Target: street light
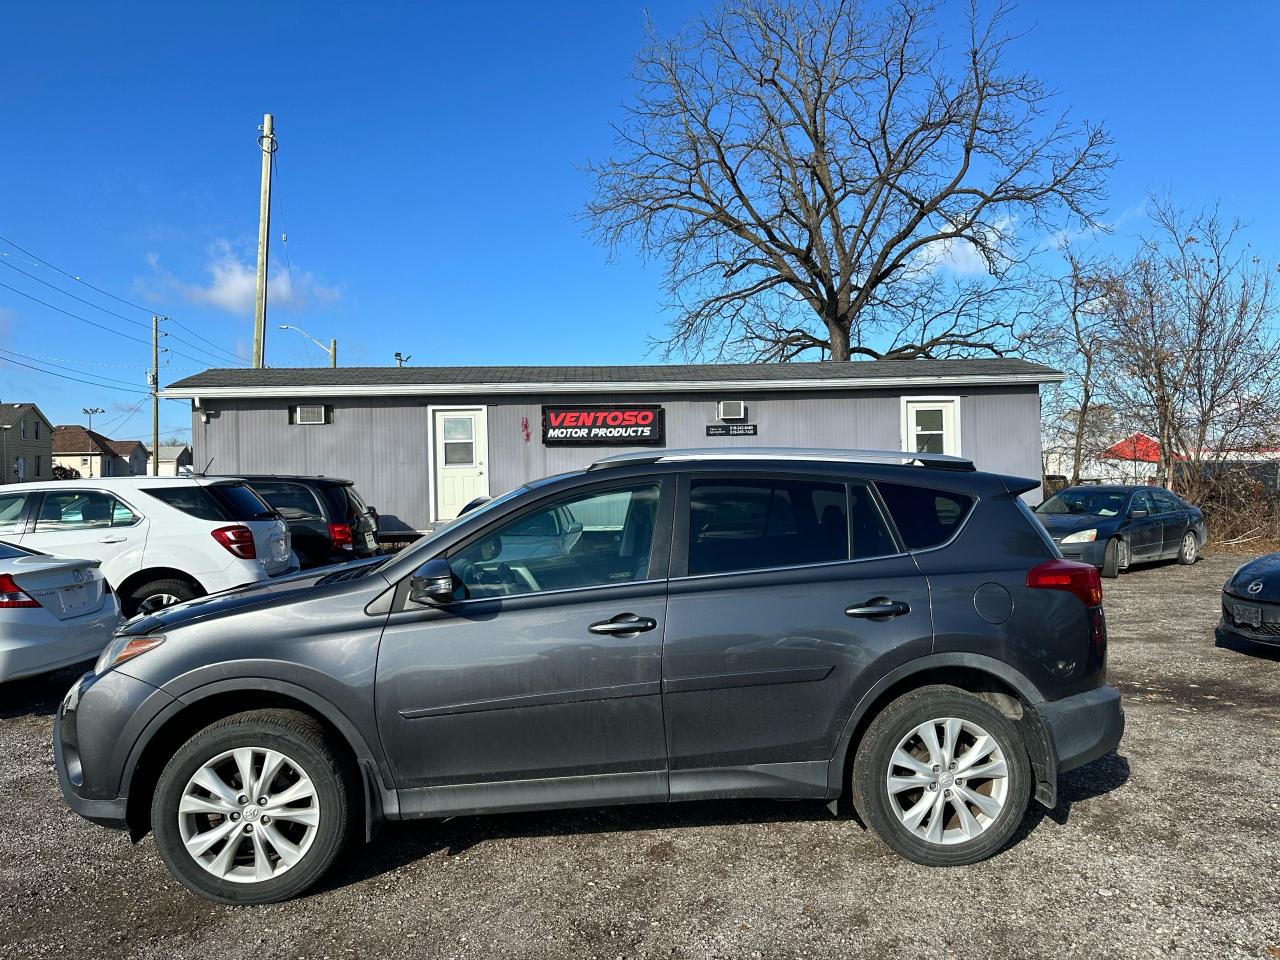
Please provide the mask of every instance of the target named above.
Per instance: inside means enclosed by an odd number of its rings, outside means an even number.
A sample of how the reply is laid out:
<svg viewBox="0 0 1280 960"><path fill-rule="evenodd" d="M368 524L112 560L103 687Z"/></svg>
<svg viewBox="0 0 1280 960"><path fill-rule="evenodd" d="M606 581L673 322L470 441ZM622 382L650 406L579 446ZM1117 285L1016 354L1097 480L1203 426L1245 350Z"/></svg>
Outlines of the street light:
<svg viewBox="0 0 1280 960"><path fill-rule="evenodd" d="M286 330L293 330L299 333L315 344L328 354L330 361L330 366L336 368L337 364L336 356L337 352L336 339L331 339L327 348L322 342L311 336L299 327L285 324L279 324L277 329Z"/></svg>
<svg viewBox="0 0 1280 960"><path fill-rule="evenodd" d="M92 416L96 414L100 414L105 412L104 408L96 407L82 407L82 413L88 416L88 429L92 431Z"/></svg>

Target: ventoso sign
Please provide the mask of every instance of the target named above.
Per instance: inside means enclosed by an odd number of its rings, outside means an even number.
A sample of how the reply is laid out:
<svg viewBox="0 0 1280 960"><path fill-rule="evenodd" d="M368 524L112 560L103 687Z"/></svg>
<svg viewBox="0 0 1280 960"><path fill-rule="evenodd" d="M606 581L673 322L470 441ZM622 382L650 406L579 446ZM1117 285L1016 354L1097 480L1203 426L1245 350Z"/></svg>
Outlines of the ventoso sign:
<svg viewBox="0 0 1280 960"><path fill-rule="evenodd" d="M577 405L573 406L543 406L542 411L542 437L544 445L552 446L661 445L664 441L664 427L663 408L658 405Z"/></svg>

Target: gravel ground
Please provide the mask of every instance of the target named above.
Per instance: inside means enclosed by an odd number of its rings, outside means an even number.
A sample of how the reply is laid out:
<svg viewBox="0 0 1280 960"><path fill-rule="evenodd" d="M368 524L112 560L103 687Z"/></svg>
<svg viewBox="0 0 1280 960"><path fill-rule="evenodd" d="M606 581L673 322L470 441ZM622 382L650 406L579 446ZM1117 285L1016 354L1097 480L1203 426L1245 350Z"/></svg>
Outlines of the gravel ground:
<svg viewBox="0 0 1280 960"><path fill-rule="evenodd" d="M832 819L820 803L706 803L488 817L390 825L314 894L300 901L267 907L229 908L200 901L168 878L149 838L136 846L71 814L57 791L49 739L51 715L73 674L6 685L0 696L0 958L77 956L162 958L313 957L762 957L1179 956L1280 958L1280 651L1219 649L1212 642L1220 587L1238 560L1211 556L1191 568L1169 565L1140 569L1106 585L1113 681L1123 692L1129 727L1119 752L1063 777L1057 810L1032 808L1014 845L987 863L940 872L901 861L848 817Z"/></svg>

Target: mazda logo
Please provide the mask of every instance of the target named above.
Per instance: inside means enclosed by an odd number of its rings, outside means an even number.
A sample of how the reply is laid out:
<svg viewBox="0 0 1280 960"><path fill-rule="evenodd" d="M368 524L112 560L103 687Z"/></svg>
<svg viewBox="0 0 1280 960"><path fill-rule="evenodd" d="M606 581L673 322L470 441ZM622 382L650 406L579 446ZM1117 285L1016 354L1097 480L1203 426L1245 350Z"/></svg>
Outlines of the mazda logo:
<svg viewBox="0 0 1280 960"><path fill-rule="evenodd" d="M1247 592L1252 595L1256 595L1262 591L1264 584L1260 579L1249 584L1247 588Z"/></svg>

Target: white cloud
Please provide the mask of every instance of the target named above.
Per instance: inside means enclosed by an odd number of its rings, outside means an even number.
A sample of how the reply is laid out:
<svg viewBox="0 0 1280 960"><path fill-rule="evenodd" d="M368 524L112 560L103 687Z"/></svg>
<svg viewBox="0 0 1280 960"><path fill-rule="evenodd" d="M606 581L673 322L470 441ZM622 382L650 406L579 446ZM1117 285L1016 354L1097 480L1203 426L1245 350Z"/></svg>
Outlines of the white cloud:
<svg viewBox="0 0 1280 960"><path fill-rule="evenodd" d="M187 283L161 269L157 254L148 254L148 263L165 278L166 283L192 303L208 305L235 315L251 315L254 309L256 292L256 265L247 258L241 258L228 240L220 239L209 246L205 270L209 277L207 283ZM331 303L341 298L340 289L319 283L311 272L294 271L291 286L288 272L276 263L269 273L267 289L268 300L276 304L289 303L291 293L300 308L319 303Z"/></svg>
<svg viewBox="0 0 1280 960"><path fill-rule="evenodd" d="M942 270L957 276L975 276L989 274L990 268L976 246L966 239L948 239L934 242L923 248L916 254L912 265L915 270L924 273ZM997 250L1002 250L1013 242L1014 217L1002 217L993 223L979 227L985 234L988 242Z"/></svg>

